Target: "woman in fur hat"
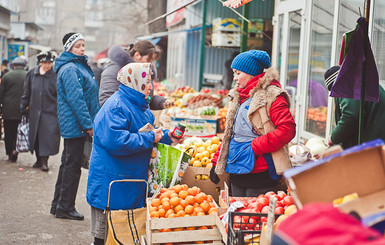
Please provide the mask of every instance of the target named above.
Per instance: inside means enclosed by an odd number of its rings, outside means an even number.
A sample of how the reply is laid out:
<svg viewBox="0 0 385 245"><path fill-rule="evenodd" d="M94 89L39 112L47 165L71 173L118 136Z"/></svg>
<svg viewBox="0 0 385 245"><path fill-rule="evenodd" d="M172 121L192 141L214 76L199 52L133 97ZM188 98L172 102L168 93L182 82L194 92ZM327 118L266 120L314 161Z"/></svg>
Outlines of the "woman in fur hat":
<svg viewBox="0 0 385 245"><path fill-rule="evenodd" d="M275 162L288 161L288 155L282 149L294 138L296 131L296 125L290 110L290 97L277 80L278 72L270 66L270 57L266 52L258 50L252 50L242 53L235 57L231 66L234 72L235 87L231 92L231 96L223 141L220 148L212 159L213 167L210 173L210 179L216 184L219 180L217 175L225 172L230 173L232 196L256 196L271 191L276 191L281 177L275 170ZM267 131L267 125L271 125L272 131Z"/></svg>
<svg viewBox="0 0 385 245"><path fill-rule="evenodd" d="M59 150L60 136L57 113L57 107L56 74L53 70L54 55L50 52L41 52L37 57L39 65L28 72L24 84L24 93L21 100L20 109L22 114L28 114L29 124L30 127L29 134L30 149L31 153L35 152L37 159L33 166L35 168L41 168L42 171L48 171L48 160L49 156L57 154Z"/></svg>

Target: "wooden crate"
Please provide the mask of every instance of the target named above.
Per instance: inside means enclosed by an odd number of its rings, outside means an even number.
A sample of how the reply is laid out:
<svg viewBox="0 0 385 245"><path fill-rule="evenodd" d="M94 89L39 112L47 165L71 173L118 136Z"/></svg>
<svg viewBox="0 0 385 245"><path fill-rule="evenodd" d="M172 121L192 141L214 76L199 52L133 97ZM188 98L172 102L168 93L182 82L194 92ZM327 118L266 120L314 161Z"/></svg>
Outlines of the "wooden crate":
<svg viewBox="0 0 385 245"><path fill-rule="evenodd" d="M192 245L197 241L213 241L212 245L222 245L224 241L222 234L226 234L224 227L221 221L217 215L195 216L186 217L168 218L151 218L147 209L146 235L146 239L147 245L151 245L164 243L168 243L191 242ZM213 226L213 229L197 230L189 230L165 232L161 232L158 230L162 229L171 228L200 227L201 226Z"/></svg>

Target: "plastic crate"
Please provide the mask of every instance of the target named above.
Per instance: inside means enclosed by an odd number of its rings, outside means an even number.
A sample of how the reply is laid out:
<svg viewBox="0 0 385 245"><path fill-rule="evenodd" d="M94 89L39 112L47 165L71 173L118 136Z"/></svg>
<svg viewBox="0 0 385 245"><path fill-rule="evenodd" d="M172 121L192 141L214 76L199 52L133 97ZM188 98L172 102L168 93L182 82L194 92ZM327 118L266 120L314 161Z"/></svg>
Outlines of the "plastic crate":
<svg viewBox="0 0 385 245"><path fill-rule="evenodd" d="M234 212L230 212L229 219L227 244L236 245L246 245L259 244L260 234L261 236L261 231L263 223L267 221L267 213L252 213ZM274 219L277 219L281 214L276 214Z"/></svg>

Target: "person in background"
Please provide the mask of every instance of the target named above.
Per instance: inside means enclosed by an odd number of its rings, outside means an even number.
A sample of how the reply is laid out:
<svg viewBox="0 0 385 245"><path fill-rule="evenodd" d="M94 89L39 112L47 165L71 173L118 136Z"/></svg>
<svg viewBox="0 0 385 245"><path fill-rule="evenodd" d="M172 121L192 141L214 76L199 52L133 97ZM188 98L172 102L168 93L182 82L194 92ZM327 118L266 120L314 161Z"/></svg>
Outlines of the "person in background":
<svg viewBox="0 0 385 245"><path fill-rule="evenodd" d="M9 70L9 61L5 59L2 62L0 69L1 70L0 74L0 78L2 78Z"/></svg>
<svg viewBox="0 0 385 245"><path fill-rule="evenodd" d="M18 153L16 150L16 144L18 124L20 123L22 115L20 111L20 104L21 98L23 94L23 90L24 80L27 74L25 68L27 64L26 60L19 57L17 57L12 61L13 70L8 72L3 76L2 81L0 85L0 100L2 116L4 123L5 145L6 151L9 161L16 162L18 157Z"/></svg>
<svg viewBox="0 0 385 245"><path fill-rule="evenodd" d="M54 55L50 52L42 52L36 56L39 63L39 65L28 72L24 84L24 93L21 100L20 109L21 113L28 115L29 123L29 140L31 153L35 152L36 157L36 161L33 165L34 168L41 168L42 171L48 171L48 160L49 156L57 154L59 150L60 136L57 113L57 85L56 74L53 70Z"/></svg>
<svg viewBox="0 0 385 245"><path fill-rule="evenodd" d="M58 174L53 201L52 200L50 213L54 215L58 218L64 218L74 220L83 220L84 216L78 213L75 208L75 201L81 173L82 156L84 151L85 136L93 136L93 122L96 115L100 108L98 101L98 86L93 73L87 62L87 56L85 56L85 38L79 33L70 32L65 35L62 40L64 48L64 52L55 61L54 69L57 74L57 105L59 126L61 135L64 139L64 147L62 155L61 164Z"/></svg>
<svg viewBox="0 0 385 245"><path fill-rule="evenodd" d="M121 84L118 89L105 103L96 116L94 126L94 139L87 185L87 200L91 207L91 233L95 238L94 245L104 244L106 221L104 210L107 205L108 188L111 181L125 179L148 179L148 169L150 158L154 143L159 142L168 144L181 142L182 140L174 138L168 130L155 129L148 132L137 131L147 124L154 124L154 116L149 109L149 94L152 89L151 76L151 63L130 63L122 68L118 74L118 80ZM111 190L110 210L131 209L143 207L145 203L146 186L142 183L119 183Z"/></svg>
<svg viewBox="0 0 385 245"><path fill-rule="evenodd" d="M334 97L335 107L335 117L336 127L334 128L328 141L329 145L340 144L345 149L358 144L359 122L360 100L348 98L342 98ZM385 122L385 91L380 84L379 91L380 99L378 103L372 102L364 102L364 111L363 134L362 143L365 142L380 138L385 142L385 130L384 126ZM325 85L330 92L337 77L340 67L338 66L333 66L326 71L324 75L325 81Z"/></svg>
<svg viewBox="0 0 385 245"><path fill-rule="evenodd" d="M102 73L99 96L100 107L101 105L102 107L105 102L113 93L117 91L120 83L117 79L117 75L120 69L124 66L130 63L136 62L137 63L151 63L159 59L161 54L160 47L156 46L147 40L141 40L133 45L131 43L129 50L125 51L121 46L117 45L110 48L108 52L108 56L111 61L106 67L106 68ZM174 103L158 95L153 96L153 90L151 90L150 99L150 110L159 110L171 107ZM156 76L155 71L152 76L152 80L154 80ZM153 72L154 71L154 67L152 67Z"/></svg>
<svg viewBox="0 0 385 245"><path fill-rule="evenodd" d="M225 170L230 176L232 195L243 197L264 194L269 191L278 191L280 178L275 171L274 160L281 156L277 151L284 147L296 136L296 125L290 110L290 97L277 80L278 76L278 71L270 67L270 57L265 51L251 50L237 55L230 66L234 72L235 87L230 93L232 98L229 103L229 107L223 141L219 149L212 159L213 167L210 172L211 182L218 183L219 179L216 172L220 173ZM275 129L267 134L264 128L265 123L272 123ZM262 122L264 117L268 118L272 121Z"/></svg>

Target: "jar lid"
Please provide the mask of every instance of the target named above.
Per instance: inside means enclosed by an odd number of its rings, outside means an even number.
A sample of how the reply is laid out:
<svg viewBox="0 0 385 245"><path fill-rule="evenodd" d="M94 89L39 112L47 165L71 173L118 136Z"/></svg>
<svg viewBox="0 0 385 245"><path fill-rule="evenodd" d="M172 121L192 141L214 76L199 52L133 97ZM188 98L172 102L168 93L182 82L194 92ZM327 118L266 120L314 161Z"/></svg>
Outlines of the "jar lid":
<svg viewBox="0 0 385 245"><path fill-rule="evenodd" d="M186 128L186 125L181 123L178 123L178 125L184 128Z"/></svg>

